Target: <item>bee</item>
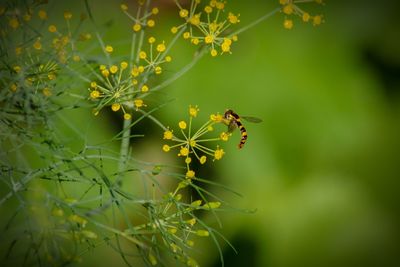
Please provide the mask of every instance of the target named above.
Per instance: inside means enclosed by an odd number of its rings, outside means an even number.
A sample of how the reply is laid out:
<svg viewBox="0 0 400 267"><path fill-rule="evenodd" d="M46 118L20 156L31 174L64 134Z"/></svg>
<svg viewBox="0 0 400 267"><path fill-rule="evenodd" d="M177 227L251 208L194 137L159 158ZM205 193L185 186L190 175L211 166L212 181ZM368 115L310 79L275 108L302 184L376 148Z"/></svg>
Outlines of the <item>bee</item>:
<svg viewBox="0 0 400 267"><path fill-rule="evenodd" d="M246 128L242 125L241 119L243 119L249 122L255 123L259 123L263 121L259 118L247 116L240 116L230 109L228 109L224 114L224 122L228 127L228 133L232 133L238 127L241 133L241 139L239 145L238 143L239 150L243 147L246 142L248 136Z"/></svg>

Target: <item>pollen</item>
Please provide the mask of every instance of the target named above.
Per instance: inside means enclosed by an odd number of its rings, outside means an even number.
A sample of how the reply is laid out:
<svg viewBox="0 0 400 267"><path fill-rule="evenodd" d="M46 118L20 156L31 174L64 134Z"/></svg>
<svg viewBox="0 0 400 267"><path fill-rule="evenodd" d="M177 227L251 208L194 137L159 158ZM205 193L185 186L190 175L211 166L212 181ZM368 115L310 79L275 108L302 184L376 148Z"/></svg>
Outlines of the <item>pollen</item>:
<svg viewBox="0 0 400 267"><path fill-rule="evenodd" d="M113 103L111 107L112 111L117 112L119 109L120 111L121 105L118 103Z"/></svg>
<svg viewBox="0 0 400 267"><path fill-rule="evenodd" d="M173 137L173 132L170 130L166 130L164 133L163 139L171 140Z"/></svg>
<svg viewBox="0 0 400 267"><path fill-rule="evenodd" d="M184 130L185 129L187 128L187 125L185 121L180 121L178 124L179 128Z"/></svg>

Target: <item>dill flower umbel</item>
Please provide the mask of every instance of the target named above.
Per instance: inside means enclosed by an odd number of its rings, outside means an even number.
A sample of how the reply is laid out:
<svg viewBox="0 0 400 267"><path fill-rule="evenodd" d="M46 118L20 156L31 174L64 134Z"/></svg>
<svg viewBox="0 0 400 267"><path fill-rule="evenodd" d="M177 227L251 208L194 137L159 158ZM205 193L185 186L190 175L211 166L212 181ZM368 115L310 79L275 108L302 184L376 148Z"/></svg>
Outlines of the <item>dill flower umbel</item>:
<svg viewBox="0 0 400 267"><path fill-rule="evenodd" d="M190 179L195 177L195 171L191 169L190 165L193 158L197 159L201 164L205 164L208 159L216 160L220 160L226 152L217 145L215 148L211 148L205 145L204 143L222 141L227 141L230 135L229 133L223 132L217 135L217 137L211 138L202 138L206 134L214 131L214 125L218 123L223 123L223 117L218 114L212 114L209 120L201 126L198 130L194 131L192 127L193 119L197 117L199 110L197 106L189 106L188 115L189 113L189 122L183 120L178 123L179 135L174 134L174 131L168 128L164 132L163 139L175 142L175 144L171 145L166 144L162 146L163 151L168 152L174 149L178 150L177 156L183 158L186 165L186 178Z"/></svg>
<svg viewBox="0 0 400 267"><path fill-rule="evenodd" d="M232 42L237 40L237 36L231 36L227 33L232 26L240 22L239 15L229 12L226 17L225 7L226 1L221 1L211 0L202 10L199 5L200 1L196 0L192 0L191 3L190 10L186 9L180 5L179 1L175 1L179 9L179 16L186 21L178 26L174 26L171 30L172 33L176 33L181 29L187 30L183 34L183 38L189 40L193 45L204 44L209 47L211 56L215 57L220 54L231 53L231 48Z"/></svg>
<svg viewBox="0 0 400 267"><path fill-rule="evenodd" d="M281 10L285 15L285 19L283 23L284 28L288 29L292 29L294 25L294 23L292 19L291 20L291 16L296 16L300 18L303 22L310 22L315 26L317 26L323 23L323 16L321 15L311 15L307 12L300 8L299 4L307 3L311 3L314 2L321 5L323 4L323 1L321 0L279 0L280 5L282 6Z"/></svg>

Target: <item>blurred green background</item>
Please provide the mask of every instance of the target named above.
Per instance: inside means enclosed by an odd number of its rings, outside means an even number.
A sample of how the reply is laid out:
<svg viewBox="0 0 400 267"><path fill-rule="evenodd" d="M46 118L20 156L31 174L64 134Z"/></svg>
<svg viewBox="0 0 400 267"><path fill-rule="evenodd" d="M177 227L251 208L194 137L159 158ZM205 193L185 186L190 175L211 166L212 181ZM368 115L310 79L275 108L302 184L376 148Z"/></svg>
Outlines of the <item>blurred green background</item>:
<svg viewBox="0 0 400 267"><path fill-rule="evenodd" d="M268 266L279 267L302 266L399 266L400 217L399 211L400 137L400 30L398 20L399 3L388 1L330 1L322 8L315 5L304 5L305 10L324 14L326 22L318 28L295 19L295 27L289 31L282 27L284 16L279 14L239 36L239 41L232 46L233 54L214 58L206 56L187 74L159 94L154 103L173 98L177 99L157 113L157 117L167 125L173 125L179 120L185 118L188 104L200 106L200 116L205 119L212 113L231 108L241 115L256 116L263 119L263 124L245 123L249 135L247 145L238 151L239 133L234 134L234 140L226 145L226 158L199 172L204 176L229 186L242 194L242 198L221 192L229 203L240 208L257 210L251 214L228 212L221 214L223 225L222 231L238 250L237 255L225 244L223 248L226 266ZM114 45L129 43L127 20L119 11L119 2L103 1L90 1L99 24L112 20L113 22L104 38ZM148 135L142 140L134 140L136 158L143 159L170 160L160 151L162 131L150 122L144 122L135 132ZM278 1L260 1L229 1L227 9L241 14L241 24L245 25L276 7ZM100 248L86 256L83 266L123 266L122 260L112 251ZM90 118L93 132L100 140L111 132L119 131L120 118L105 114L101 122L96 118ZM175 63L165 71L173 73L192 56L195 48L181 40L172 54ZM218 251L210 240L195 256L202 266L220 266ZM176 9L173 5L160 6L159 31L165 30L177 22ZM80 121L83 116L92 116L80 110L72 120Z"/></svg>

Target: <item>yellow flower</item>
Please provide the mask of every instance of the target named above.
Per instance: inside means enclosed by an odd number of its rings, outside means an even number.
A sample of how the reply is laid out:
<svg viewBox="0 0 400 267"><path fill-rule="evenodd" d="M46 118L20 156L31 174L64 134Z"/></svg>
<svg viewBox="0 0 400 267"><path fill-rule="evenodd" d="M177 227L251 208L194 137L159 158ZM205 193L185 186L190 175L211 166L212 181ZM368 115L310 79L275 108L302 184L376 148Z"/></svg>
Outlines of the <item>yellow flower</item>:
<svg viewBox="0 0 400 267"><path fill-rule="evenodd" d="M186 164L190 164L192 161L191 157L186 157L185 162Z"/></svg>
<svg viewBox="0 0 400 267"><path fill-rule="evenodd" d="M153 37L150 37L148 40L149 43L151 44L155 42L157 40Z"/></svg>
<svg viewBox="0 0 400 267"><path fill-rule="evenodd" d="M203 237L207 237L209 236L209 232L206 230L197 230L196 233L196 235Z"/></svg>
<svg viewBox="0 0 400 267"><path fill-rule="evenodd" d="M130 120L132 117L132 115L128 113L125 113L124 116L125 121L126 120Z"/></svg>
<svg viewBox="0 0 400 267"><path fill-rule="evenodd" d="M174 26L174 27L171 28L171 33L175 34L176 32L177 34L178 28Z"/></svg>
<svg viewBox="0 0 400 267"><path fill-rule="evenodd" d="M289 5L285 5L283 8L283 12L288 15L291 15L292 14L294 10L293 8L293 4L287 4Z"/></svg>
<svg viewBox="0 0 400 267"><path fill-rule="evenodd" d="M100 92L96 90L92 91L91 90L90 97L93 99L95 99L100 97Z"/></svg>
<svg viewBox="0 0 400 267"><path fill-rule="evenodd" d="M154 27L155 25L155 21L151 19L150 18L147 22L147 26L150 27Z"/></svg>
<svg viewBox="0 0 400 267"><path fill-rule="evenodd" d="M304 14L303 12L302 19L304 22L308 22L309 21L311 17L309 13L305 12Z"/></svg>
<svg viewBox="0 0 400 267"><path fill-rule="evenodd" d="M178 156L182 156L184 157L188 156L189 152L189 149L186 147L181 147L180 152L178 155Z"/></svg>
<svg viewBox="0 0 400 267"><path fill-rule="evenodd" d="M14 18L13 18L9 20L9 26L14 29L18 28L20 24L19 23L18 19Z"/></svg>
<svg viewBox="0 0 400 267"><path fill-rule="evenodd" d="M148 56L147 55L146 52L142 51L140 52L139 53L139 58L144 59Z"/></svg>
<svg viewBox="0 0 400 267"><path fill-rule="evenodd" d="M125 4L121 4L120 6L121 10L126 11L128 10L128 6Z"/></svg>
<svg viewBox="0 0 400 267"><path fill-rule="evenodd" d="M141 89L141 93L142 91L144 93L149 91L149 87L147 85L143 85Z"/></svg>
<svg viewBox="0 0 400 267"><path fill-rule="evenodd" d="M67 21L68 20L72 18L72 13L69 11L64 11L64 17Z"/></svg>
<svg viewBox="0 0 400 267"><path fill-rule="evenodd" d="M320 15L316 15L318 16L314 16L313 19L313 25L316 26L321 24L322 22L322 16Z"/></svg>
<svg viewBox="0 0 400 267"><path fill-rule="evenodd" d="M156 7L155 6L152 10L152 14L156 15L157 14L159 13L159 9Z"/></svg>
<svg viewBox="0 0 400 267"><path fill-rule="evenodd" d="M128 67L128 63L124 61L120 63L121 69L123 70L127 68Z"/></svg>
<svg viewBox="0 0 400 267"><path fill-rule="evenodd" d="M192 170L188 170L186 173L186 178L190 179L194 177L195 177L195 172Z"/></svg>
<svg viewBox="0 0 400 267"><path fill-rule="evenodd" d="M189 39L190 37L190 32L186 32L184 33L183 34L183 38L185 39Z"/></svg>
<svg viewBox="0 0 400 267"><path fill-rule="evenodd" d="M162 73L162 68L159 66L158 65L155 69L155 74L156 74L158 75Z"/></svg>
<svg viewBox="0 0 400 267"><path fill-rule="evenodd" d="M229 11L228 18L229 22L232 24L236 24L240 22L239 18L238 20L239 15L237 16L230 12Z"/></svg>
<svg viewBox="0 0 400 267"><path fill-rule="evenodd" d="M185 18L188 16L189 12L189 11L185 9L181 9L179 13L180 17Z"/></svg>
<svg viewBox="0 0 400 267"><path fill-rule="evenodd" d="M101 72L104 77L108 77L110 73L107 69L103 70Z"/></svg>
<svg viewBox="0 0 400 267"><path fill-rule="evenodd" d="M43 20L47 19L47 12L43 10L39 10L38 13L38 15L41 20Z"/></svg>
<svg viewBox="0 0 400 267"><path fill-rule="evenodd" d="M189 115L192 117L196 117L199 111L198 107L197 106L193 107L190 105L189 108Z"/></svg>
<svg viewBox="0 0 400 267"><path fill-rule="evenodd" d="M121 107L122 106L118 103L113 103L111 107L112 111L117 112Z"/></svg>
<svg viewBox="0 0 400 267"><path fill-rule="evenodd" d="M163 145L162 149L164 149L162 150L166 152L170 151L170 146L168 145Z"/></svg>
<svg viewBox="0 0 400 267"><path fill-rule="evenodd" d="M156 50L161 53L162 51L163 53L166 49L166 47L164 43L164 42L162 43L157 45L157 46Z"/></svg>
<svg viewBox="0 0 400 267"><path fill-rule="evenodd" d="M132 102L134 102L134 105L136 108L137 109L144 106L144 101L141 99L136 99Z"/></svg>
<svg viewBox="0 0 400 267"><path fill-rule="evenodd" d="M293 21L289 19L285 19L283 24L285 29L289 29L289 30L293 28Z"/></svg>
<svg viewBox="0 0 400 267"><path fill-rule="evenodd" d="M207 157L203 155L203 156L200 157L200 163L203 164L206 162L207 158Z"/></svg>
<svg viewBox="0 0 400 267"><path fill-rule="evenodd" d="M211 6L206 6L204 9L204 11L208 14L212 13L212 9L213 10Z"/></svg>
<svg viewBox="0 0 400 267"><path fill-rule="evenodd" d="M167 130L164 132L164 136L163 139L171 140L173 137L173 132L171 130Z"/></svg>
<svg viewBox="0 0 400 267"><path fill-rule="evenodd" d="M166 62L171 62L172 61L172 57L170 56L166 56L165 59Z"/></svg>
<svg viewBox="0 0 400 267"><path fill-rule="evenodd" d="M184 129L182 130L186 129L187 125L185 121L180 121L178 124L180 129Z"/></svg>
<svg viewBox="0 0 400 267"><path fill-rule="evenodd" d="M48 30L49 32L53 33L57 31L57 29L55 25L49 25Z"/></svg>
<svg viewBox="0 0 400 267"><path fill-rule="evenodd" d="M214 153L214 159L219 160L223 157L224 153L225 153L223 149L221 149L217 148Z"/></svg>
<svg viewBox="0 0 400 267"><path fill-rule="evenodd" d="M90 83L90 87L95 89L96 87L97 89L97 83L94 81Z"/></svg>
<svg viewBox="0 0 400 267"><path fill-rule="evenodd" d="M229 134L228 134L224 132L223 131L220 135L220 139L224 141L228 141L229 137Z"/></svg>
<svg viewBox="0 0 400 267"><path fill-rule="evenodd" d="M223 116L219 114L211 114L210 117L211 120L217 122L221 122L223 120Z"/></svg>
<svg viewBox="0 0 400 267"><path fill-rule="evenodd" d="M204 40L205 40L206 45L207 44L209 44L213 43L214 39L215 38L211 35L207 35Z"/></svg>
<svg viewBox="0 0 400 267"><path fill-rule="evenodd" d="M39 50L41 50L42 49L42 45L40 41L40 39L37 39L33 45L34 49Z"/></svg>
<svg viewBox="0 0 400 267"><path fill-rule="evenodd" d="M105 51L109 53L112 53L113 51L113 47L109 45L108 44L105 48Z"/></svg>
<svg viewBox="0 0 400 267"><path fill-rule="evenodd" d="M137 23L133 25L132 28L135 32L137 32L141 30L141 25Z"/></svg>
<svg viewBox="0 0 400 267"><path fill-rule="evenodd" d="M114 65L113 64L110 68L110 72L113 74L115 74L118 70L118 66Z"/></svg>

